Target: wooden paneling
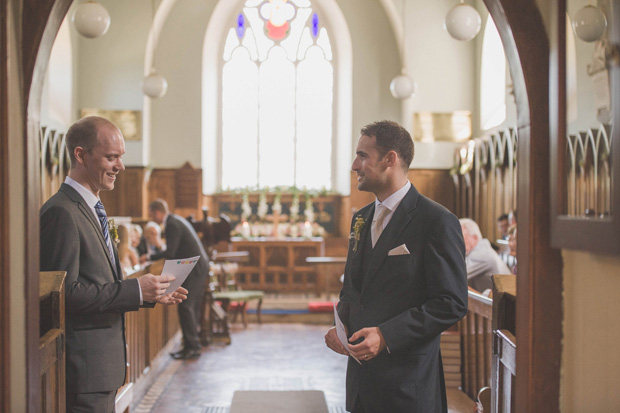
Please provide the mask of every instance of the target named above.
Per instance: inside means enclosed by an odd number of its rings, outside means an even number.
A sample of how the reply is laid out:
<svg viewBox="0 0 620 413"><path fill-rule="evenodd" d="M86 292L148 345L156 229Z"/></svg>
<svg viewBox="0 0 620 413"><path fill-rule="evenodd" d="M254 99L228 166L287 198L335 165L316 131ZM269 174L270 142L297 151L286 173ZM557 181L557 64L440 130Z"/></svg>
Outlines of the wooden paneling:
<svg viewBox="0 0 620 413"><path fill-rule="evenodd" d="M10 358L10 300L11 294L10 269L9 230L9 206L8 157L9 138L8 123L8 110L9 106L8 95L8 71L7 32L8 21L7 8L7 2L2 2L0 6L0 205L4 206L0 210L0 256L4 258L0 262L0 282L3 287L0 291L0 411L10 412L10 371L11 367Z"/></svg>
<svg viewBox="0 0 620 413"><path fill-rule="evenodd" d="M114 190L110 191L103 191L99 194L109 216L127 216L141 218L146 216L147 200L147 184L150 172L146 167L126 167L125 171L118 174Z"/></svg>
<svg viewBox="0 0 620 413"><path fill-rule="evenodd" d="M39 350L40 381L41 395L41 412L58 413L65 413L65 283L66 272L42 272L40 279L40 298L39 296L41 319Z"/></svg>
<svg viewBox="0 0 620 413"><path fill-rule="evenodd" d="M515 308L517 293L516 276L510 273L509 275L494 275L493 302L493 342L492 401L492 411L500 413L517 412L515 405L516 400L514 395L515 385L515 379L517 375L516 362L517 342L515 336L516 316Z"/></svg>
<svg viewBox="0 0 620 413"><path fill-rule="evenodd" d="M202 191L202 169L195 169L187 162L179 169L175 171L175 205L177 209L181 208L200 209L202 205L200 204Z"/></svg>

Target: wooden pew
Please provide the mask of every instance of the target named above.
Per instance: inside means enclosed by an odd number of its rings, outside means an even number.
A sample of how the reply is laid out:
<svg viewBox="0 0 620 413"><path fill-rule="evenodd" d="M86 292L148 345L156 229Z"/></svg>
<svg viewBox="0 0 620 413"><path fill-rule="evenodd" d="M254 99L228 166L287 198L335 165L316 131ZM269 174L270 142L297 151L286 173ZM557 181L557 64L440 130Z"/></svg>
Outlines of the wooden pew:
<svg viewBox="0 0 620 413"><path fill-rule="evenodd" d="M457 329L443 332L441 345L446 383L449 412L472 412L480 389L491 384L492 336L492 322L491 324L493 300L480 294L471 288L468 293L468 313L458 324Z"/></svg>
<svg viewBox="0 0 620 413"><path fill-rule="evenodd" d="M494 336L493 355L492 390L492 411L500 413L514 412L514 396L516 369L516 275L493 275L493 282L493 332Z"/></svg>
<svg viewBox="0 0 620 413"><path fill-rule="evenodd" d="M126 384L119 390L116 400L116 412L129 411L132 404L140 400L154 381L164 369L170 360L169 354L180 341L180 329L177 310L176 306L156 305L154 308L128 312L125 319L128 363ZM126 278L136 278L147 273L160 274L165 260L160 260L152 263L143 269L132 274Z"/></svg>
<svg viewBox="0 0 620 413"><path fill-rule="evenodd" d="M64 281L67 273L62 271L54 272L40 272L40 335L39 352L41 387L41 412L64 413L66 409L65 398L65 292Z"/></svg>

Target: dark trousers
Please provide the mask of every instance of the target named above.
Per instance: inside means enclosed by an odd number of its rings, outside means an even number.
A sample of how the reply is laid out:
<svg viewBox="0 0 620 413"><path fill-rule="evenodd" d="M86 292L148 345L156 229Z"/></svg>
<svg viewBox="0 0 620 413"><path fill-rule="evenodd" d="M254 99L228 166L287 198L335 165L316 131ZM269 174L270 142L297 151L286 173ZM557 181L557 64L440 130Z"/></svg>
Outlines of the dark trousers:
<svg viewBox="0 0 620 413"><path fill-rule="evenodd" d="M187 280L183 285L189 292L186 299L182 303L178 304L178 313L183 337L184 349L189 349L196 350L201 348L201 345L198 330L201 321L200 319L202 306L204 301L204 297L206 282L206 276L200 276L195 279Z"/></svg>
<svg viewBox="0 0 620 413"><path fill-rule="evenodd" d="M66 393L66 409L67 413L91 413L95 412L108 413L115 413L115 399L117 391L111 391L109 392L83 393Z"/></svg>

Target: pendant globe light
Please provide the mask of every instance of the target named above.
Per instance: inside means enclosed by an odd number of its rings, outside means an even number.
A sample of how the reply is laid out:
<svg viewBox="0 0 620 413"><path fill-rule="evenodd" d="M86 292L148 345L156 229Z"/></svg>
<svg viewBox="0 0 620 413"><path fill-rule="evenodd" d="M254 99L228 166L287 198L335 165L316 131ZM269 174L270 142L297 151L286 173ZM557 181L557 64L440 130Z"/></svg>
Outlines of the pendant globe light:
<svg viewBox="0 0 620 413"><path fill-rule="evenodd" d="M393 97L401 100L409 98L415 93L416 85L412 78L407 75L405 67L406 63L406 1L402 0L403 30L403 34L401 55L403 63L401 74L394 77L390 84L390 90Z"/></svg>
<svg viewBox="0 0 620 413"><path fill-rule="evenodd" d="M445 28L454 39L462 41L468 41L474 39L479 32L481 27L481 17L477 10L473 7L464 3L464 0L460 0L460 3L453 7L446 16L444 23Z"/></svg>
<svg viewBox="0 0 620 413"><path fill-rule="evenodd" d="M96 38L105 34L108 30L110 26L110 15L104 6L94 1L87 1L79 5L78 5L72 17L72 22L78 33L87 38Z"/></svg>
<svg viewBox="0 0 620 413"><path fill-rule="evenodd" d="M152 66L149 74L144 78L142 86L143 92L146 95L154 99L162 97L166 94L168 85L167 80L161 75L156 73L154 66ZM153 25L155 20L155 12L156 8L154 4L154 0L152 0L151 4L153 17Z"/></svg>
<svg viewBox="0 0 620 413"><path fill-rule="evenodd" d="M601 9L591 4L585 6L576 12L573 18L572 24L575 34L582 40L586 42L593 42L599 40L603 34L607 26L607 21L605 15Z"/></svg>

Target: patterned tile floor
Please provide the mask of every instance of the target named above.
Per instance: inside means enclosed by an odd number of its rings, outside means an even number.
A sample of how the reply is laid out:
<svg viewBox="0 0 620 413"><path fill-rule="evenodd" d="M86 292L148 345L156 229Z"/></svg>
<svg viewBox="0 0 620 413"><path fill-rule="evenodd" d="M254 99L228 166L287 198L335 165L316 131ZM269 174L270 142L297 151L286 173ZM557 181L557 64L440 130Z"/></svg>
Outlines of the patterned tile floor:
<svg viewBox="0 0 620 413"><path fill-rule="evenodd" d="M249 324L247 329L235 326L232 331L232 345L214 345L203 348L201 358L189 361L171 361L164 372L151 387L134 411L141 413L151 412L156 413L180 412L185 413L227 413L235 390L323 390L331 413L344 413L346 358L330 351L325 345L323 337L329 326L323 325L281 324Z"/></svg>

